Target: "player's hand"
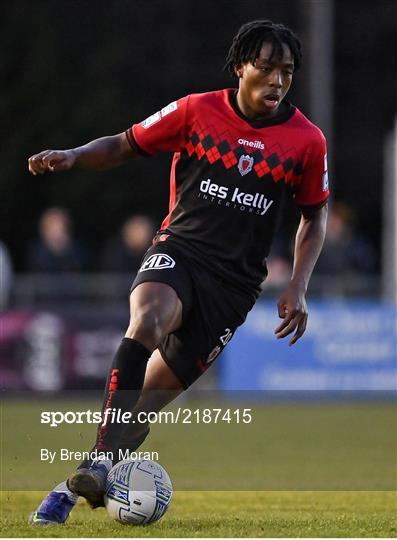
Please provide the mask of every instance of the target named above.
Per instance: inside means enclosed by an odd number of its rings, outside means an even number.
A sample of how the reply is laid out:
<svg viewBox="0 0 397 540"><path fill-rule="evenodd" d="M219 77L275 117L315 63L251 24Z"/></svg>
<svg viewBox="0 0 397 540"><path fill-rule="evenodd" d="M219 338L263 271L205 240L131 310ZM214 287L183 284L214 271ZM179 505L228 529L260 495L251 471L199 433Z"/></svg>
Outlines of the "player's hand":
<svg viewBox="0 0 397 540"><path fill-rule="evenodd" d="M289 342L289 346L293 345L303 334L306 329L308 314L307 306L305 297L305 293L296 286L290 284L281 296L278 302L278 311L279 317L283 319L283 322L276 328L275 332L277 339L283 338L295 332L293 336Z"/></svg>
<svg viewBox="0 0 397 540"><path fill-rule="evenodd" d="M66 171L73 167L76 159L75 154L72 150L46 150L32 156L28 160L28 164L29 170L33 175L42 174L47 171L52 172Z"/></svg>

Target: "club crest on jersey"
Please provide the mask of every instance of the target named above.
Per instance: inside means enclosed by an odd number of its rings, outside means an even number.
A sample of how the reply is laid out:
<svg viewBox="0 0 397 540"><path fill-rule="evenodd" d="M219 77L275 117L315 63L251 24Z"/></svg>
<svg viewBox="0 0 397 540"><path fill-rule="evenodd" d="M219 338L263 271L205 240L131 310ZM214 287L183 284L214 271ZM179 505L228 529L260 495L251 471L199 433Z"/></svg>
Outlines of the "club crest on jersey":
<svg viewBox="0 0 397 540"><path fill-rule="evenodd" d="M241 155L238 164L238 169L241 175L243 176L247 174L252 170L254 162L254 158L252 156L248 155Z"/></svg>
<svg viewBox="0 0 397 540"><path fill-rule="evenodd" d="M154 254L149 257L142 265L138 272L149 270L158 270L172 268L174 267L176 263L168 254Z"/></svg>

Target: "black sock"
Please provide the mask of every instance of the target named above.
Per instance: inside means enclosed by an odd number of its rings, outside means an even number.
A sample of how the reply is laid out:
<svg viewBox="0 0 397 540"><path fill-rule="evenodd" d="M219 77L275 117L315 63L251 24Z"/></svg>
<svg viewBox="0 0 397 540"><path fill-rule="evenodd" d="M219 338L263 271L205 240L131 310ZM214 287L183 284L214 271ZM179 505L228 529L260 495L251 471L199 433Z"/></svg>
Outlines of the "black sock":
<svg viewBox="0 0 397 540"><path fill-rule="evenodd" d="M125 458L124 456L127 450L129 454L138 449L143 443L149 434L150 430L150 426L147 426L146 431L140 435L136 437L126 438L124 434L121 441L119 444L118 448L114 453L113 461L113 465L115 465L120 461ZM92 464L92 460L85 459L79 466L78 469L84 468L88 468ZM93 447L91 451L92 452L96 449Z"/></svg>
<svg viewBox="0 0 397 540"><path fill-rule="evenodd" d="M119 445L118 450L114 456L113 466L121 460L126 458L124 456L128 450L128 454L138 449L143 443L147 437L151 428L148 426L145 432L138 436L127 441L123 438Z"/></svg>
<svg viewBox="0 0 397 540"><path fill-rule="evenodd" d="M136 340L128 338L123 338L112 364L106 384L102 412L103 419L98 428L95 449L102 452L107 451L115 452L118 447L121 436L126 425L110 415L105 416L106 410L109 408L111 413L113 409L120 410L121 414L125 412L130 412L138 401L143 385L147 362L151 354L149 350Z"/></svg>

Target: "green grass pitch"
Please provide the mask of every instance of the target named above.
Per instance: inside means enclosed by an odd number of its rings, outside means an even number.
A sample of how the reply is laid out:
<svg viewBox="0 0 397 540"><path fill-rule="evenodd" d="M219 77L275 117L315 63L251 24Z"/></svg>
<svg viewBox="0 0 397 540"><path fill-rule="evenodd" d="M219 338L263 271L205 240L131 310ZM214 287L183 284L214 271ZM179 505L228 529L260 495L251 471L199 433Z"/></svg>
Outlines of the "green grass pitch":
<svg viewBox="0 0 397 540"><path fill-rule="evenodd" d="M90 510L85 503L78 503L67 524L61 526L33 527L26 523L27 516L40 502L43 492L3 492L1 503L1 537L194 537L395 537L397 533L396 510L396 494L392 492L186 492L176 492L169 511L159 523L143 527L124 525L111 521L104 509Z"/></svg>
<svg viewBox="0 0 397 540"><path fill-rule="evenodd" d="M57 449L64 447L79 450L89 450L95 434L95 426L67 425L57 428L40 425L41 410L82 410L98 408L100 400L62 397L58 400L3 400L1 407L1 471L0 528L2 537L382 537L397 537L396 454L396 404L392 402L330 402L242 403L242 407L252 406L253 422L249 425L155 425L142 450L159 451L159 461L168 471L174 484L175 492L169 511L159 523L143 527L124 525L111 521L104 509L91 510L82 499L64 526L34 527L27 524L28 515L35 510L48 489L67 476L76 464L65 462L51 465L40 462L39 451L42 446ZM202 403L182 402L185 407L211 407L207 399ZM217 403L211 405L229 407L230 403Z"/></svg>

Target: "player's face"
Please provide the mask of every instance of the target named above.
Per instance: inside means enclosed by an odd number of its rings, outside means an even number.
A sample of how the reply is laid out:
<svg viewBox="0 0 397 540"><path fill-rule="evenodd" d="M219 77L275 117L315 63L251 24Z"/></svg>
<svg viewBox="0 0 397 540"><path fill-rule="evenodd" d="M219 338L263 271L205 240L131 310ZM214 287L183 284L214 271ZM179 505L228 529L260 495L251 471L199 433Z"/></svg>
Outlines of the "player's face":
<svg viewBox="0 0 397 540"><path fill-rule="evenodd" d="M274 115L277 111L280 104L288 91L292 81L294 68L294 63L293 56L289 47L283 43L283 53L282 57L274 55L272 58L273 47L271 43L264 43L260 52L259 56L254 63L246 63L236 68L236 73L239 78L239 89L237 97L238 103L240 108L245 115L250 118L266 117Z"/></svg>

